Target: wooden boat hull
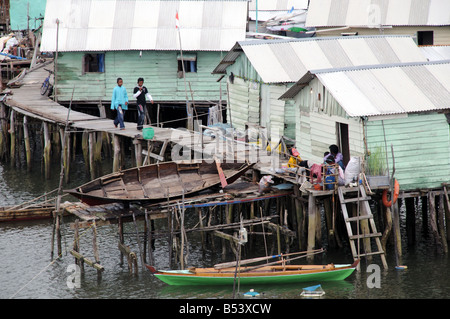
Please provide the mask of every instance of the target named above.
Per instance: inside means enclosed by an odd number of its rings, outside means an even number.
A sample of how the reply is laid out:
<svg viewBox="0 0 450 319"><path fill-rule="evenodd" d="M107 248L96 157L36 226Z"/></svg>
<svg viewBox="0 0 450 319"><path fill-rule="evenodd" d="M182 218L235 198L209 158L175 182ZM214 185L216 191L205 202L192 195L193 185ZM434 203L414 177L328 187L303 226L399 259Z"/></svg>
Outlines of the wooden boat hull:
<svg viewBox="0 0 450 319"><path fill-rule="evenodd" d="M200 163L186 163L167 162L137 167L106 175L91 181L74 189L63 191L74 196L90 206L100 205L109 203L120 202L125 204L133 202L139 202L142 204L155 203L171 199L191 196L207 189L223 185L224 182L230 184L235 181L255 164L244 163L222 163L219 170L215 162L210 163L204 161Z"/></svg>
<svg viewBox="0 0 450 319"><path fill-rule="evenodd" d="M275 271L273 267L269 267L273 270L267 269L263 269L256 272L242 272L246 268L241 268L241 272L237 274L236 278L239 278L240 285L271 284L288 284L306 282L336 281L345 279L353 273L359 261L352 264L316 266L318 265L306 265L298 269L293 268L283 271ZM145 266L160 280L170 285L233 285L235 279L235 275L233 269L229 269L221 272L213 271L213 268L205 268L199 271L184 270L180 271L159 271L148 265Z"/></svg>

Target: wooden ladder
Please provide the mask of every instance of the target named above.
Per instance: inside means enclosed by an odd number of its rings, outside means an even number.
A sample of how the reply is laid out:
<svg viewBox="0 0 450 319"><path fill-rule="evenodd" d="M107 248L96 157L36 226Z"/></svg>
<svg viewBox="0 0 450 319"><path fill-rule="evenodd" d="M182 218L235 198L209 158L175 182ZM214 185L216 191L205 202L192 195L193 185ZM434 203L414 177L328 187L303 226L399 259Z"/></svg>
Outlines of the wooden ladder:
<svg viewBox="0 0 450 319"><path fill-rule="evenodd" d="M361 257L366 256L380 255L384 268L388 268L386 260L385 253L381 244L380 237L383 235L377 231L374 219L369 204L370 196L367 196L363 185L359 185L360 197L344 198L347 193L353 193L358 191L358 187L350 192L342 186L338 187L338 194L347 231L350 243L350 246L354 260L360 259ZM374 239L377 247L378 251L372 252L369 245L366 246L366 251L362 254L358 252L355 241L361 239ZM349 217L346 204L349 203L356 203L359 201L360 205L360 212L359 216ZM369 232L361 232L361 226L360 229L360 233L355 235L352 228L352 222L364 222L368 220L368 224L365 229Z"/></svg>

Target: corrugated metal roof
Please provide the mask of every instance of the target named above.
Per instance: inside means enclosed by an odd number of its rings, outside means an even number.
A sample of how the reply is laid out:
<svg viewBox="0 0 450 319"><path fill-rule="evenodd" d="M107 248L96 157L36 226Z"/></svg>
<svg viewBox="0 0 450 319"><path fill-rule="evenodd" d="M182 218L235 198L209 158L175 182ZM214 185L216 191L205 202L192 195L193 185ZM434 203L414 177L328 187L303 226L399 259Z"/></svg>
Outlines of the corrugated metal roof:
<svg viewBox="0 0 450 319"><path fill-rule="evenodd" d="M267 40L238 42L212 73L225 73L226 67L236 60L242 50L263 81L267 83L277 83L296 82L309 70L317 69L338 68L353 66L408 62L427 61L410 36L359 36L357 37L323 37L289 40Z"/></svg>
<svg viewBox="0 0 450 319"><path fill-rule="evenodd" d="M377 27L381 25L386 26L435 26L450 25L450 1L446 0L315 0L310 2L306 22L306 27L333 27L346 26Z"/></svg>
<svg viewBox="0 0 450 319"><path fill-rule="evenodd" d="M405 63L375 66L369 66L313 71L309 74L314 74L347 113L350 117L373 116L445 110L450 108L450 60L435 62ZM298 87L293 87L291 92L287 91L283 96L292 95L293 91L299 91ZM305 80L310 82L312 76Z"/></svg>
<svg viewBox="0 0 450 319"><path fill-rule="evenodd" d="M58 52L81 51L141 50L179 50L180 48L175 16L178 10L181 32L182 50L223 51L230 50L236 41L245 39L247 12L247 0L181 0L175 1L153 0L47 0L41 48L45 52L56 52L56 18L60 21L58 40Z"/></svg>
<svg viewBox="0 0 450 319"><path fill-rule="evenodd" d="M446 60L450 59L450 46L421 46L420 49L423 55L430 61Z"/></svg>

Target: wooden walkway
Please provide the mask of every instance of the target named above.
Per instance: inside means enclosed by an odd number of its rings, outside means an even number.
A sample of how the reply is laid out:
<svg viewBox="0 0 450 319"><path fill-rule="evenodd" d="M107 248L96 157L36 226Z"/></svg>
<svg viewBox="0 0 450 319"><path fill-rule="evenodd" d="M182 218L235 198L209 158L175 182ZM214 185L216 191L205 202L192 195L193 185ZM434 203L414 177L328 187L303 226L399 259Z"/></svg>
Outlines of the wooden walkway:
<svg viewBox="0 0 450 319"><path fill-rule="evenodd" d="M3 100L5 104L21 114L44 121L61 125L65 125L68 114L68 108L56 102L45 95L40 95L40 88L48 73L45 69L53 70L53 62L39 65L31 70L26 70L25 76L18 82L20 86L11 89L12 94ZM71 129L75 129L95 131L100 131L127 137L134 139L134 138L143 140L142 131L137 130L135 122L125 122L126 130L121 130L113 125L113 119L103 118L71 110L69 116L69 124ZM160 141L171 140L173 136L180 136L183 131L170 128L163 128L152 126L155 132L154 141ZM204 136L203 140L206 144L212 139ZM53 83L53 75L50 82ZM150 127L150 125L146 125L143 127Z"/></svg>

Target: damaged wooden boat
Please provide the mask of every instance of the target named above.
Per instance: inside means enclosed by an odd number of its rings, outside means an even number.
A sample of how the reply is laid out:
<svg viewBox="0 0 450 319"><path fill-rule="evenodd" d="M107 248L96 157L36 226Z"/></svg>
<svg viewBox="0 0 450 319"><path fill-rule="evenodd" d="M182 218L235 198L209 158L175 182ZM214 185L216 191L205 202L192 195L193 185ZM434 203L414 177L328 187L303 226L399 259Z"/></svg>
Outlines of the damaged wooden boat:
<svg viewBox="0 0 450 319"><path fill-rule="evenodd" d="M224 163L203 161L196 163L188 163L166 162L127 169L100 177L80 186L70 190L64 190L64 192L72 195L91 206L117 202L121 202L125 205L134 202L144 204L160 202L172 199L191 196L208 189L220 186L225 187L235 181L245 173L255 163Z"/></svg>
<svg viewBox="0 0 450 319"><path fill-rule="evenodd" d="M170 285L233 285L236 279L243 285L249 284L253 285L258 284L288 284L304 282L316 282L344 280L352 274L358 265L359 259L352 264L305 265L273 265L258 267L232 267L219 269L213 268L190 268L186 270L157 270L152 266L146 265L147 269L160 280Z"/></svg>

